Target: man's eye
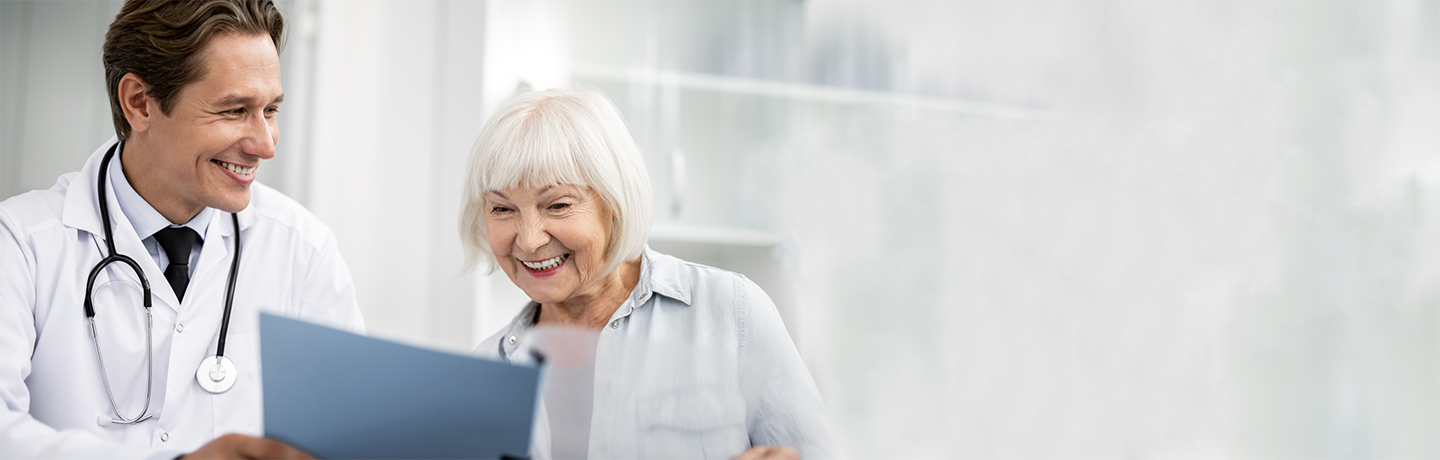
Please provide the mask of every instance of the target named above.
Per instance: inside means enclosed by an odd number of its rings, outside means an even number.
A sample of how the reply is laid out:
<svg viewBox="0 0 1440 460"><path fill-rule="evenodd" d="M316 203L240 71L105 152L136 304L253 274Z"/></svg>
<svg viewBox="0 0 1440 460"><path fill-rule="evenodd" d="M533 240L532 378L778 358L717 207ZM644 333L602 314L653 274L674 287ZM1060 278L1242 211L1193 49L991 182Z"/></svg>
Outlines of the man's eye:
<svg viewBox="0 0 1440 460"><path fill-rule="evenodd" d="M269 107L265 109L265 111L267 115L272 115L272 116L278 113L280 108L276 107Z"/></svg>
<svg viewBox="0 0 1440 460"><path fill-rule="evenodd" d="M238 116L243 114L245 109L243 108L238 108L229 110L223 112L224 114L234 116Z"/></svg>

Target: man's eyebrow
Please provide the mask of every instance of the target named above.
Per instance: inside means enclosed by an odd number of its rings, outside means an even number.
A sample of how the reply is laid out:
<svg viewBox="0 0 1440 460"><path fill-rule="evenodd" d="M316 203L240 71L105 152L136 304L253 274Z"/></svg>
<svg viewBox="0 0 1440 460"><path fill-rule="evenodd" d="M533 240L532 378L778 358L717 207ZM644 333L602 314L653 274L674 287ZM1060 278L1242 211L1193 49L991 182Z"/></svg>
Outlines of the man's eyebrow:
<svg viewBox="0 0 1440 460"><path fill-rule="evenodd" d="M251 105L256 99L248 96L234 95L230 95L220 99L217 103L218 106L233 106L237 105L246 106ZM282 93L270 103L275 104L283 102L284 94Z"/></svg>
<svg viewBox="0 0 1440 460"><path fill-rule="evenodd" d="M235 95L229 95L217 101L216 105L223 106L232 106L239 105L246 106L250 105L254 98L245 96Z"/></svg>

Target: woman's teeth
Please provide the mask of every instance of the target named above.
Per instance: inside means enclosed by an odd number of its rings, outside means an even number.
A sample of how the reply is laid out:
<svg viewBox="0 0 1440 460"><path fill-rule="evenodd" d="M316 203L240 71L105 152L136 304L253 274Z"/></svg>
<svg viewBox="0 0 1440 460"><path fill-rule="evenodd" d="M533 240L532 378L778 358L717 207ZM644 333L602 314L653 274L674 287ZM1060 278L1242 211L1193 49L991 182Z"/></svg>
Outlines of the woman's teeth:
<svg viewBox="0 0 1440 460"><path fill-rule="evenodd" d="M243 167L236 165L224 162L217 161L221 166L237 174L244 175L250 175L255 171L256 167Z"/></svg>
<svg viewBox="0 0 1440 460"><path fill-rule="evenodd" d="M524 265L532 270L539 271L543 271L551 269L561 264L568 256L568 253L549 259L537 262L533 262L521 261Z"/></svg>

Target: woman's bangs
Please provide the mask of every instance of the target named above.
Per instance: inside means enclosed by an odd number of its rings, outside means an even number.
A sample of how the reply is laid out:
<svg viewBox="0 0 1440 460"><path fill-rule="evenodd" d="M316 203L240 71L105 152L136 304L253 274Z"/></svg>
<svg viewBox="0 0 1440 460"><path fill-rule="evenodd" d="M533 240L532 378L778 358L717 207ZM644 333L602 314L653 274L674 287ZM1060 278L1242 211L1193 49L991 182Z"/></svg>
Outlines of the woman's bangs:
<svg viewBox="0 0 1440 460"><path fill-rule="evenodd" d="M538 123L529 130L518 130L509 138L513 141L494 146L487 169L485 190L490 191L521 187L545 187L564 184L587 185L579 166L579 159L566 134L547 123Z"/></svg>

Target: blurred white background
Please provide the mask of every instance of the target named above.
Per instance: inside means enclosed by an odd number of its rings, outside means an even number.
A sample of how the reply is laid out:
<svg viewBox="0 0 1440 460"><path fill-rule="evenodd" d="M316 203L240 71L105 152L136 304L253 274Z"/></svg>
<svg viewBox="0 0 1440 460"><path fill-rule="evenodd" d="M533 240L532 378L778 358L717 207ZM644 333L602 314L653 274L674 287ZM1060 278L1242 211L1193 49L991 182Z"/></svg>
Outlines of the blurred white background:
<svg viewBox="0 0 1440 460"><path fill-rule="evenodd" d="M654 248L745 273L771 292L820 387L845 450L854 458L1440 458L1440 2L1430 1L489 1L293 1L284 2L291 26L283 60L286 92L279 156L262 167L261 180L300 200L336 231L373 335L463 352L507 322L525 298L501 275L459 275L458 213L462 165L486 115L518 90L574 85L599 87L618 103L647 159L657 195ZM111 136L99 45L119 2L5 1L0 12L0 198L49 186Z"/></svg>

